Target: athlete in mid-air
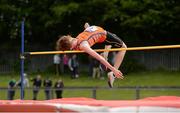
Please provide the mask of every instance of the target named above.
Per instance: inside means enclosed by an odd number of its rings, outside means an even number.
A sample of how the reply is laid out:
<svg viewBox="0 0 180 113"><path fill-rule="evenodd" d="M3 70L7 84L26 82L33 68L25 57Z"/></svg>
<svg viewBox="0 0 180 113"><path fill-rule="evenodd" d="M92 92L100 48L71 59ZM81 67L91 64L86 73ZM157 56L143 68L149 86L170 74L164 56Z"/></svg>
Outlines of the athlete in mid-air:
<svg viewBox="0 0 180 113"><path fill-rule="evenodd" d="M101 62L104 66L110 70L107 74L108 76L108 84L112 89L115 78L119 78L123 79L123 74L118 70L122 62L126 52L125 50L121 51L118 51L116 55L115 56L115 62L113 67L107 60L106 60L108 56L108 52L104 52L103 56L98 54L98 53L91 48L91 47L96 44L97 46L98 44L105 47L105 49L116 48L127 48L126 44L116 35L107 31L102 28L98 26L91 26L87 23L86 22L84 26L85 30L79 34L76 38L71 37L70 35L64 36L60 36L56 43L57 45L57 50L62 50L60 51L69 50L81 50L87 53Z"/></svg>

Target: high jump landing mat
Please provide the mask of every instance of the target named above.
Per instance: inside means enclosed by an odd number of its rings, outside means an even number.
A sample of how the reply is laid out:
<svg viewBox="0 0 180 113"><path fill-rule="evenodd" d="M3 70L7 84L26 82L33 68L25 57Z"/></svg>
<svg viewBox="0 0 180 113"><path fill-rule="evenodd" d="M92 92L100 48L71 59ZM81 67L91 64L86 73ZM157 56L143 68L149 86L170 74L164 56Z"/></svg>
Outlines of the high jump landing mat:
<svg viewBox="0 0 180 113"><path fill-rule="evenodd" d="M110 113L114 112L123 113L170 113L180 113L180 97L174 96L161 96L159 97L150 97L138 100L98 100L90 98L83 98L85 97L77 98L68 98L56 99L40 101L28 100L12 100L14 101L6 100L0 100L0 112L57 112L55 113L62 112L76 112L80 113L91 112L95 113L100 112L106 112Z"/></svg>

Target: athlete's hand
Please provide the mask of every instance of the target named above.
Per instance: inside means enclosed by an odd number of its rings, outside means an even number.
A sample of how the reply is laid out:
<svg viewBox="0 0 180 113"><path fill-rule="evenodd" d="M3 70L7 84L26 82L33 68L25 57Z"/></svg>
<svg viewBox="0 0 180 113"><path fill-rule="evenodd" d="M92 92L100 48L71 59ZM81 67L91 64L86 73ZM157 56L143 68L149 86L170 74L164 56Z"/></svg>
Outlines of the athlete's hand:
<svg viewBox="0 0 180 113"><path fill-rule="evenodd" d="M122 72L114 68L113 72L116 78L118 78L123 79L124 77L122 73L120 73Z"/></svg>

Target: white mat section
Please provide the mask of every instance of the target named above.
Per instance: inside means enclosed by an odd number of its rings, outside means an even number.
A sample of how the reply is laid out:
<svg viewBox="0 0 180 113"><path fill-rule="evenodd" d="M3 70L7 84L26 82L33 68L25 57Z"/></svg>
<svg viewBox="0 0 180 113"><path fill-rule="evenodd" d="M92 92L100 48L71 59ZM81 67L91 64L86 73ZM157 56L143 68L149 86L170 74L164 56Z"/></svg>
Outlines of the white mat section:
<svg viewBox="0 0 180 113"><path fill-rule="evenodd" d="M67 104L49 104L47 105L56 106L57 110L60 111L60 109L64 109L68 110L77 111L79 113L85 113L89 112L94 113L102 113L100 112L107 113L180 113L180 108L167 107L163 107L149 106L142 106L126 107L117 107L111 108L113 107L99 106L93 106L83 105Z"/></svg>
<svg viewBox="0 0 180 113"><path fill-rule="evenodd" d="M112 108L108 111L111 113L117 112L124 113L180 113L180 108L165 107L158 107L152 106L154 107L150 106L140 106L138 107L124 107L116 108Z"/></svg>
<svg viewBox="0 0 180 113"><path fill-rule="evenodd" d="M69 110L76 111L80 113L85 113L89 112L93 113L104 112L109 112L109 107L103 106L94 106L82 105L68 104L49 104L43 103L46 105L56 106L56 107L60 112L60 109L64 109Z"/></svg>

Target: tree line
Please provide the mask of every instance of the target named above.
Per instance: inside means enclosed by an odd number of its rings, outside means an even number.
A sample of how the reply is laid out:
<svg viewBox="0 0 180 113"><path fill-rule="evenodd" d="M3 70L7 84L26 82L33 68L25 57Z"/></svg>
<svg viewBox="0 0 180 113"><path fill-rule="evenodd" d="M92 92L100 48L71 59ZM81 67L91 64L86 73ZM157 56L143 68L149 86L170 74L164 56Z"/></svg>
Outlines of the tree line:
<svg viewBox="0 0 180 113"><path fill-rule="evenodd" d="M20 30L21 22L24 17L25 21L25 41L28 50L30 46L35 45L41 46L45 48L45 49L49 48L54 49L54 45L58 35L69 34L75 37L79 33L83 30L83 26L85 22L89 22L90 24L102 26L107 30L112 32L116 34L120 37L126 42L128 46L141 46L146 45L169 44L177 44L180 40L180 36L179 32L180 26L180 2L177 0L82 0L18 0L0 0L0 47L6 49L17 47L18 48L20 44Z"/></svg>

